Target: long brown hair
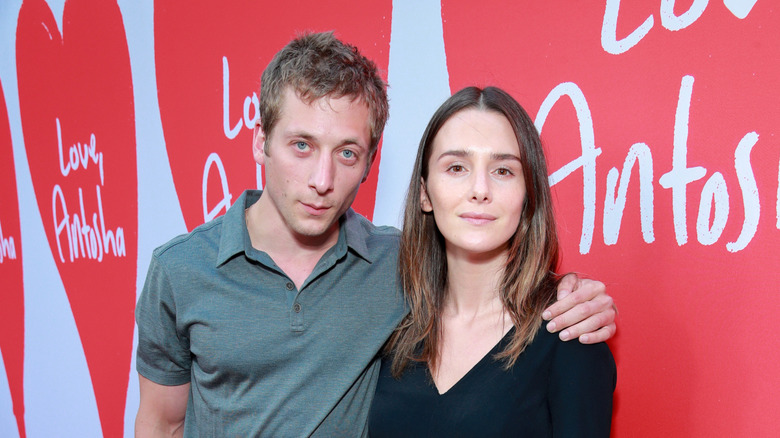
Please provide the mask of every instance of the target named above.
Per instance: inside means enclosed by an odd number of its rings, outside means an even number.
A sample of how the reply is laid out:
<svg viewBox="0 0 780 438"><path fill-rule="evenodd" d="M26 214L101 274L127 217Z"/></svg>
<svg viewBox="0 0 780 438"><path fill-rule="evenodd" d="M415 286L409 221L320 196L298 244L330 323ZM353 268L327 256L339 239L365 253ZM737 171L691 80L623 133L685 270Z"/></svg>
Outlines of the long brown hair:
<svg viewBox="0 0 780 438"><path fill-rule="evenodd" d="M466 109L476 109L496 112L506 117L514 129L518 143L526 191L520 223L508 246L507 262L499 288L502 303L513 321L515 332L509 344L495 358L505 360L505 368L511 367L539 330L543 310L554 300L557 281L558 245L546 164L539 134L527 113L507 92L495 87L470 87L460 90L445 101L433 115L421 139L405 203L404 223L400 245L399 268L404 293L411 311L392 335L385 348L385 353L392 355L392 374L398 378L410 360L427 362L432 370L436 368L441 334L441 315L446 294L448 273L444 239L436 226L432 213L423 212L420 205L422 182L428 178L428 166L434 139L444 123L457 113Z"/></svg>

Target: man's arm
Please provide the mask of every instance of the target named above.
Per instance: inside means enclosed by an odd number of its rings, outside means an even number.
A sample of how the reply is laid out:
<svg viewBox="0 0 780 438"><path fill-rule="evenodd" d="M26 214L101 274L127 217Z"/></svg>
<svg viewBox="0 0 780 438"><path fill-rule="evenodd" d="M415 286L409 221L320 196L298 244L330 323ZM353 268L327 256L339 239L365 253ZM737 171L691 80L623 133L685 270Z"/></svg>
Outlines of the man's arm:
<svg viewBox="0 0 780 438"><path fill-rule="evenodd" d="M580 278L575 274L568 274L559 282L556 302L544 311L543 318L548 321L547 330L554 333L560 331L559 337L565 341L576 338L583 344L591 344L605 341L613 336L616 331L615 319L617 311L612 298L606 294L606 288L604 284L598 281Z"/></svg>
<svg viewBox="0 0 780 438"><path fill-rule="evenodd" d="M156 383L144 377L139 374L140 394L140 403L135 422L135 438L158 437L183 437L184 421L189 396L190 384L174 386L167 386Z"/></svg>

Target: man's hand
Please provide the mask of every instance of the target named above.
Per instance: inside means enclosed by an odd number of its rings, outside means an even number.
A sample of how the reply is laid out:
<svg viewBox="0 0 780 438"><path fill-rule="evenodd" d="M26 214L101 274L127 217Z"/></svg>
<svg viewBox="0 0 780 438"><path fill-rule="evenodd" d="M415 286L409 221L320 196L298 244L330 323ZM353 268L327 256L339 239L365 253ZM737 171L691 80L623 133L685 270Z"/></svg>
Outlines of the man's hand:
<svg viewBox="0 0 780 438"><path fill-rule="evenodd" d="M548 321L547 330L552 333L560 331L559 338L564 341L576 338L583 344L591 344L605 341L613 336L616 331L615 319L617 311L612 298L606 294L606 288L604 284L598 281L580 278L575 274L568 274L559 282L557 294L557 301L543 312L543 318Z"/></svg>

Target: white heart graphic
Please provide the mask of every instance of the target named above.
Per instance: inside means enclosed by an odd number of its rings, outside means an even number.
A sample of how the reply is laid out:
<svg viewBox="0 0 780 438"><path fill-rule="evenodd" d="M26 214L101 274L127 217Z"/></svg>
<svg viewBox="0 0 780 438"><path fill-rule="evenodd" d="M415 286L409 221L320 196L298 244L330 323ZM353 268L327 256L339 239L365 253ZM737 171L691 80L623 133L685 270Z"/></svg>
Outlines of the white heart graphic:
<svg viewBox="0 0 780 438"><path fill-rule="evenodd" d="M736 17L740 19L744 19L750 12L757 1L758 0L724 0L724 4Z"/></svg>

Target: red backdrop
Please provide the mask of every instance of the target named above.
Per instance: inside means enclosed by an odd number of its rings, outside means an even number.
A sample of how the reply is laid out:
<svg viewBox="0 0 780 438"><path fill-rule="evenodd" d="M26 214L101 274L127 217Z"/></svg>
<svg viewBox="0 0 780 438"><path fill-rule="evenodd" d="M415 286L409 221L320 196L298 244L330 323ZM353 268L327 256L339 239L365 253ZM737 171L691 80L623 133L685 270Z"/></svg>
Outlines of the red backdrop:
<svg viewBox="0 0 780 438"><path fill-rule="evenodd" d="M773 317L779 313L780 167L780 12L770 0L686 0L573 2L569 1L515 2L484 0L480 2L442 1L441 20L450 90L469 85L497 85L509 90L538 122L553 178L565 270L578 270L605 282L619 307L618 334L610 343L619 367L613 428L614 436L774 436L780 427L780 355ZM394 67L389 53L394 33L434 32L438 25L412 29L394 28L392 1L278 2L201 2L160 0L151 5L116 6L115 2L80 0L65 1L61 30L44 0L15 0L20 6L14 34L17 90L4 90L0 115L0 171L3 305L0 309L0 346L19 434L25 436L24 419L39 398L49 396L23 373L46 368L25 364L25 306L35 305L38 291L26 289L22 275L22 207L32 203L46 236L45 254L25 252L25 272L35 272L41 258L53 258L78 331L90 375L103 435L118 436L133 428L124 422L134 411L131 361L138 260L145 267L151 255L138 250L163 243L138 233L139 217L153 218L158 212L139 208L139 182L173 186L186 229L171 230L169 238L223 212L244 189L256 186L256 169L251 157L251 137L260 73L275 52L299 32L335 29L337 36L358 46L385 74ZM372 218L378 179L408 174L405 168L378 173L379 156L356 201L356 210ZM136 132L157 138L170 163L170 175L149 174L150 163L138 162L153 145L136 141ZM136 69L152 65L156 96L138 95ZM158 112L162 134L136 123L136 115ZM416 144L395 144L392 150L415 155ZM147 51L128 50L144 38L152 38ZM160 107L136 107L135 103L151 101ZM34 199L20 199L16 193L34 193ZM415 54L395 52L394 56L416 59ZM76 399L74 407L92 402ZM396 96L409 91L392 88Z"/></svg>
<svg viewBox="0 0 780 438"><path fill-rule="evenodd" d="M453 91L474 82L507 86L534 117L550 93L563 83L580 93L558 99L541 127L551 173L582 155L588 138L579 131L592 129L593 144L601 153L584 161L594 180L580 167L555 186L566 269L578 269L606 282L620 309L618 336L610 344L619 365L614 430L617 436L772 436L777 430L780 361L777 339L768 322L780 309L775 291L780 281L777 218L780 98L780 18L773 2L758 2L743 20L721 2L710 2L696 19L694 13L683 17L691 23L678 30L666 29L658 2L623 2L610 39L624 40L650 17L653 21L642 38L622 54L608 53L601 40L611 9L588 2L553 1L512 3L489 0L477 3L443 2L442 11L450 83ZM615 183L609 184L611 171L627 185L622 223L614 218ZM634 144L648 166L623 167ZM702 1L676 4L673 13L681 17ZM590 112L592 123L576 113L574 100ZM641 218L641 190L645 193L645 235ZM592 243L582 246L582 236L592 232ZM595 198L583 193L595 189ZM588 207L595 215L587 220Z"/></svg>
<svg viewBox="0 0 780 438"><path fill-rule="evenodd" d="M132 349L137 260L137 181L134 109L130 62L122 19L117 5L110 2L70 1L65 5L62 35L49 8L43 1L27 0L19 12L16 46L20 113L33 186L50 249L66 291L86 357L104 436L117 436L123 434L123 423Z"/></svg>
<svg viewBox="0 0 780 438"><path fill-rule="evenodd" d="M260 74L276 52L299 32L336 30L341 39L357 46L375 62L386 78L390 37L391 1L341 0L337 2L303 2L287 4L280 10L278 6L251 1L206 4L193 9L190 1L166 0L155 3L155 56L161 117L174 181L188 230L221 213L246 189L257 187L255 165L251 154L252 132L257 115ZM355 209L371 219L373 213L378 173L375 166L355 201Z"/></svg>

